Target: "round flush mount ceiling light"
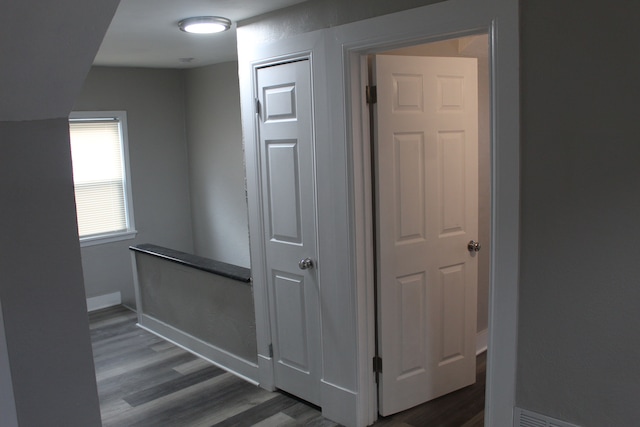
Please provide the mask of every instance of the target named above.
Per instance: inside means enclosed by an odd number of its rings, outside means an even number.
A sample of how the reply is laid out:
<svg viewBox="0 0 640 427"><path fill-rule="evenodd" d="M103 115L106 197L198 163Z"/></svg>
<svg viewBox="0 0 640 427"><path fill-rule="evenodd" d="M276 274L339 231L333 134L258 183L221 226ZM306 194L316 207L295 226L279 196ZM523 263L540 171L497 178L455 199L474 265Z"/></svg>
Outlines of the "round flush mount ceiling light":
<svg viewBox="0 0 640 427"><path fill-rule="evenodd" d="M215 16L204 16L200 17L192 17L181 20L178 24L180 30L190 33L204 34L208 34L222 32L228 30L231 26L231 21L226 18Z"/></svg>

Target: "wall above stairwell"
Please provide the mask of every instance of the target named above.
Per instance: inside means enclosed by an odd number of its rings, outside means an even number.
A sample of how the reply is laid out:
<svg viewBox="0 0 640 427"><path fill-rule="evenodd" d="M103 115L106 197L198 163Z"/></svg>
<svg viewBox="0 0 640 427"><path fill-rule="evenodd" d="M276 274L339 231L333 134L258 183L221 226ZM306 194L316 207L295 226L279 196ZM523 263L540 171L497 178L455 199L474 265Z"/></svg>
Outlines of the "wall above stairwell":
<svg viewBox="0 0 640 427"><path fill-rule="evenodd" d="M184 74L183 70L107 67L93 67L74 106L74 110L127 110L129 154L135 223L138 234L134 239L83 247L82 256L86 292L88 298L121 291L123 303L128 306L135 306L131 258L128 247L140 243L153 243L186 252L193 252L188 174L188 165L185 124Z"/></svg>

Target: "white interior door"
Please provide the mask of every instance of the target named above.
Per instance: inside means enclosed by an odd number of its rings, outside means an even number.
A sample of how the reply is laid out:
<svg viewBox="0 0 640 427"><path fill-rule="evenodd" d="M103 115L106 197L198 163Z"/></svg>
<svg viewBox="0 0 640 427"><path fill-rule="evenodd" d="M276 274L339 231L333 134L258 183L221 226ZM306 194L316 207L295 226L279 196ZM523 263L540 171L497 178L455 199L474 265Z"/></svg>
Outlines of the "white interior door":
<svg viewBox="0 0 640 427"><path fill-rule="evenodd" d="M475 350L477 298L477 256L467 248L469 241L478 239L477 206L477 63L475 58L444 58L388 56L375 57L374 75L377 87L376 170L377 195L379 355L383 360L379 386L379 411L383 416L398 412L468 385L475 382Z"/></svg>
<svg viewBox="0 0 640 427"><path fill-rule="evenodd" d="M315 404L319 404L320 339L319 296L315 265L317 253L316 236L316 219L310 66L308 59L258 69L257 73L258 121L261 167L265 251L274 365L274 380L277 387Z"/></svg>

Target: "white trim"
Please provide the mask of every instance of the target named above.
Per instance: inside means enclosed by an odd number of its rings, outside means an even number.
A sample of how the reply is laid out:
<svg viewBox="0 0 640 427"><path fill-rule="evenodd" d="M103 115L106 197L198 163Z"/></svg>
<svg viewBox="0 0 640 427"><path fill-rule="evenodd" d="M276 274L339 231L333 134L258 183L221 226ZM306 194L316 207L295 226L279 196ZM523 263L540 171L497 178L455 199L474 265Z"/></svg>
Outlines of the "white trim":
<svg viewBox="0 0 640 427"><path fill-rule="evenodd" d="M258 128L255 107L256 76L259 68L293 60L305 58L311 59L315 55L322 40L319 32L303 34L292 39L258 45L249 40L245 41L239 28L238 43L240 90L245 166L251 260L256 328L260 386L268 390L275 389L273 360L269 355L269 346L272 342L271 335L271 323L267 285L267 276L266 253L264 237L262 192L261 181L261 162L258 142ZM316 87L318 76L315 64L323 64L323 60L313 60L311 64L312 86ZM314 123L314 140L319 140L318 132L323 128ZM320 97L317 93L313 97L315 104ZM322 267L318 262L318 279ZM314 120L319 119L316 113Z"/></svg>
<svg viewBox="0 0 640 427"><path fill-rule="evenodd" d="M484 329L484 330L477 333L476 338L476 355L478 355L488 350L488 329Z"/></svg>
<svg viewBox="0 0 640 427"><path fill-rule="evenodd" d="M256 331L260 386L271 391L275 388L273 362L269 354L269 346L272 342L267 284L267 269L265 257L262 198L260 182L261 171L260 166L259 149L256 142L258 138L258 127L256 123L255 99L256 76L259 57L253 45L241 46L241 37L238 37L238 48L239 64L238 69L240 85L243 144L243 148L245 163L245 175L248 216L250 251L256 324Z"/></svg>
<svg viewBox="0 0 640 427"><path fill-rule="evenodd" d="M358 399L358 393L352 391L323 380L321 381L322 409L322 416L345 426L353 426L358 425L357 420L357 411L353 411L356 407Z"/></svg>
<svg viewBox="0 0 640 427"><path fill-rule="evenodd" d="M259 353L258 356L259 384L263 388L269 391L273 391L276 390L275 383L273 364L274 362L272 358Z"/></svg>
<svg viewBox="0 0 640 427"><path fill-rule="evenodd" d="M2 420L3 427L18 427L17 409L16 406L8 350L1 304L0 305L0 378L3 378L0 382L0 412Z"/></svg>
<svg viewBox="0 0 640 427"><path fill-rule="evenodd" d="M137 230L130 230L128 231L120 232L103 235L90 236L86 237L80 238L80 246L83 247L91 246L108 243L119 241L126 240L134 239L137 234Z"/></svg>
<svg viewBox="0 0 640 427"><path fill-rule="evenodd" d="M87 298L87 311L90 312L96 311L101 309L119 305L122 303L121 297L121 293L122 292L118 291L113 293Z"/></svg>
<svg viewBox="0 0 640 427"><path fill-rule="evenodd" d="M143 329L154 334L191 353L255 385L259 385L258 378L258 365L237 356L206 342L197 338L159 320L145 314L141 314L137 325Z"/></svg>
<svg viewBox="0 0 640 427"><path fill-rule="evenodd" d="M141 293L139 281L139 277L137 263L137 259L136 255L138 252L130 250L131 261L133 278L134 291L135 295L136 311L138 320L138 323L141 323L141 318L143 310L142 303Z"/></svg>
<svg viewBox="0 0 640 427"><path fill-rule="evenodd" d="M370 397L361 396L358 408L358 425L374 422L377 403L371 390L373 386L369 366L372 357L373 303L369 285L374 263L366 244L372 231L371 225L359 228L358 224L370 224L370 203L361 196L369 191L366 183L369 160L362 133L366 128L366 117L362 115L363 82L360 67L361 55L403 46L480 32L488 32L490 40L492 97L492 208L491 299L489 309L489 345L492 350L488 356L485 425L504 426L512 423L515 403L515 375L516 371L519 238L519 61L518 3L507 0L451 0L441 3L355 23L332 29L334 45L328 44L328 64L342 64L341 74L344 79L344 104L347 110L347 137L351 139L352 181L351 198L354 214L352 225L355 232L353 247L357 291L359 367L359 390ZM327 73L329 81L337 81L338 73L334 68ZM337 46L342 52L342 62L329 51ZM334 124L334 129L341 129L340 124Z"/></svg>
<svg viewBox="0 0 640 427"><path fill-rule="evenodd" d="M515 411L513 427L530 427L534 426L547 427L580 427L580 426L558 419L550 417L546 415L516 407Z"/></svg>

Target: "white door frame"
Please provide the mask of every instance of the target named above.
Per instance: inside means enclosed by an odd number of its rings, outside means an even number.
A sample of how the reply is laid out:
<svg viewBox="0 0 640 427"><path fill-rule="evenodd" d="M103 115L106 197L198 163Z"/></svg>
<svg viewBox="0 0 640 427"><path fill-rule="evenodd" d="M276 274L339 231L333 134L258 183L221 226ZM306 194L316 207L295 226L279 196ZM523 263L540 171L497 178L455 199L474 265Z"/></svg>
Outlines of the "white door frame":
<svg viewBox="0 0 640 427"><path fill-rule="evenodd" d="M352 273L356 284L358 350L358 418L361 423L372 423L377 417L376 386L371 372L374 353L374 306L372 286L374 282L373 224L371 212L371 157L368 140L368 117L364 107L364 90L367 80L366 55L400 47L473 34L488 33L490 42L491 109L491 260L485 424L489 426L512 426L515 401L519 259L519 57L518 2L513 0L449 0L429 6L334 28L328 46L328 60L342 65L341 78L344 82L344 102L346 114L347 141L351 143L351 198L353 235L352 252L354 260ZM336 68L328 72L329 78L336 77ZM329 48L332 44L341 48L339 53Z"/></svg>

